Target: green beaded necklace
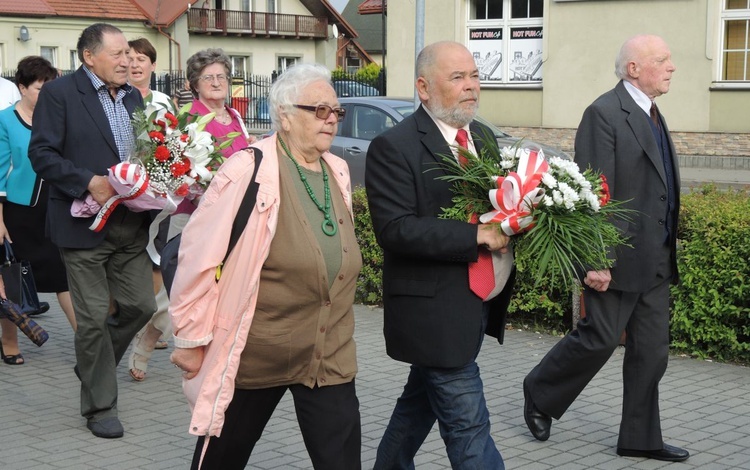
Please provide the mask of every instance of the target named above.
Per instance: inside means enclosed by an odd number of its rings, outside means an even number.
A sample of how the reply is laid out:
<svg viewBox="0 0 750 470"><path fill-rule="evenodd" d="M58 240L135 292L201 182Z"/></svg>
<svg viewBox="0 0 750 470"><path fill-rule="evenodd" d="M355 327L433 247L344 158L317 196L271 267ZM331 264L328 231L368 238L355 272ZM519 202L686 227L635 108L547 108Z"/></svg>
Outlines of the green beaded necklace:
<svg viewBox="0 0 750 470"><path fill-rule="evenodd" d="M325 199L325 206L321 205L317 199L300 165L293 156L280 136L278 136L279 143L289 158L294 164L298 171L301 180L306 190L312 201L316 206L324 215L324 220L321 225L323 233L328 236L334 236L337 232L337 226L331 219L331 198L330 189L328 181L328 174L322 161L321 164L323 178Z"/></svg>

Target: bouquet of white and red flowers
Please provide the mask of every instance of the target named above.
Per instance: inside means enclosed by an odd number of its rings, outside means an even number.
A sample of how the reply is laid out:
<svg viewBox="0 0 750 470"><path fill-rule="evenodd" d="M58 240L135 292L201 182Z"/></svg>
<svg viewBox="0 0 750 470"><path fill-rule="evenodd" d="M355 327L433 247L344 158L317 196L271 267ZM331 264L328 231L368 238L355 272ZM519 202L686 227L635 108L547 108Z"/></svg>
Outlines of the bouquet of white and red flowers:
<svg viewBox="0 0 750 470"><path fill-rule="evenodd" d="M89 228L94 231L100 231L106 222L108 216L120 202L134 211L160 210L170 214L184 198L195 198L204 192L215 172L224 160L220 150L231 143L236 134L230 135L220 146L204 128L214 117L214 112L203 116L189 114L190 104L185 106L175 115L163 105L150 103L144 108L136 110L133 115L133 122L136 138L135 149L129 162L121 163L109 168L109 180L118 194L101 206L89 195L85 201L75 200L71 210L72 215L79 217L89 217L96 214L96 218Z"/></svg>
<svg viewBox="0 0 750 470"><path fill-rule="evenodd" d="M231 145L233 134L220 145L216 143L212 135L204 130L205 126L215 118L215 113L200 116L189 113L190 104L184 106L176 116L165 108L150 104L143 110L137 110L134 114L134 125L136 133L136 149L132 161L142 164L149 177L149 187L155 194L163 196L190 197L202 194L215 172L224 160L220 151L223 147Z"/></svg>
<svg viewBox="0 0 750 470"><path fill-rule="evenodd" d="M505 234L513 237L515 251L524 253L538 285L560 276L564 285L571 287L582 269L604 269L612 266L612 260L607 256L610 250L627 242L612 222L614 218L627 218L630 211L619 201L611 201L605 176L591 169L580 171L575 162L558 157L546 159L541 149L524 148L522 140L512 147L498 148L492 134L473 137L484 142L479 156L463 148L457 150L468 161L462 166L453 155L446 156L441 166L449 174L440 178L456 183L454 189L453 207L443 209L442 218L470 221L473 214L479 214L480 223L496 223Z"/></svg>

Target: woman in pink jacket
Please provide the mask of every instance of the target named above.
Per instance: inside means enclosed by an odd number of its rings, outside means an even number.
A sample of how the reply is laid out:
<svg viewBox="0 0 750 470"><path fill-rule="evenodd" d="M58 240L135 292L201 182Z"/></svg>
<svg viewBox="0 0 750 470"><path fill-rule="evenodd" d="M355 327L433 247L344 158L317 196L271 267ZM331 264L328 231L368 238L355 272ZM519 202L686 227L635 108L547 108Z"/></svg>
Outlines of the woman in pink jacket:
<svg viewBox="0 0 750 470"><path fill-rule="evenodd" d="M272 85L268 101L275 134L238 153L223 164L184 230L170 304L176 348L171 359L184 373L184 390L193 411L189 432L198 436L192 469L244 469L253 449L273 411L287 390L291 391L306 446L315 469L359 469L361 441L359 403L355 392L356 358L353 301L361 259L354 232L348 165L328 151L343 113L330 82L330 72L322 66L302 64L289 69ZM259 187L255 206L245 229L222 269L220 280L216 281L216 269L226 254L231 226L255 169L256 157L262 155L255 180Z"/></svg>

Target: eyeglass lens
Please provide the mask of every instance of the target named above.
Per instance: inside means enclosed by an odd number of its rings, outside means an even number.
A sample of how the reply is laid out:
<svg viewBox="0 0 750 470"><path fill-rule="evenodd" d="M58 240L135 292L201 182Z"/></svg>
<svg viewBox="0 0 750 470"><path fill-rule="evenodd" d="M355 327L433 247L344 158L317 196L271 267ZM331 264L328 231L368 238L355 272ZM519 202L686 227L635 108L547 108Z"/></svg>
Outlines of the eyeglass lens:
<svg viewBox="0 0 750 470"><path fill-rule="evenodd" d="M227 80L227 76L222 74L218 75L205 75L200 77L202 81L213 83L216 79L220 82L224 82Z"/></svg>
<svg viewBox="0 0 750 470"><path fill-rule="evenodd" d="M345 115L345 109L341 108L333 108L327 105L318 105L315 110L316 116L318 119L325 120L332 114L330 113L335 113L338 121L342 121Z"/></svg>

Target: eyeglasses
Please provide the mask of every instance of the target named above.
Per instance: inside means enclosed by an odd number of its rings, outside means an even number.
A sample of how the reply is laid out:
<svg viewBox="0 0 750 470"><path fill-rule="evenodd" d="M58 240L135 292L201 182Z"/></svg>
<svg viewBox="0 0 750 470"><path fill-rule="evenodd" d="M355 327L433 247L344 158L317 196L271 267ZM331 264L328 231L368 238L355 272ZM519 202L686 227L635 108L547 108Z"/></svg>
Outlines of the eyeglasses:
<svg viewBox="0 0 750 470"><path fill-rule="evenodd" d="M308 111L315 113L316 118L323 120L327 120L332 113L335 113L337 117L337 121L340 122L344 119L346 112L345 108L332 108L331 106L325 105L310 106L306 105L293 104L293 107Z"/></svg>
<svg viewBox="0 0 750 470"><path fill-rule="evenodd" d="M199 79L203 81L208 83L212 83L216 80L217 80L221 83L227 82L228 78L226 75L220 74L218 75L204 75L199 77Z"/></svg>

